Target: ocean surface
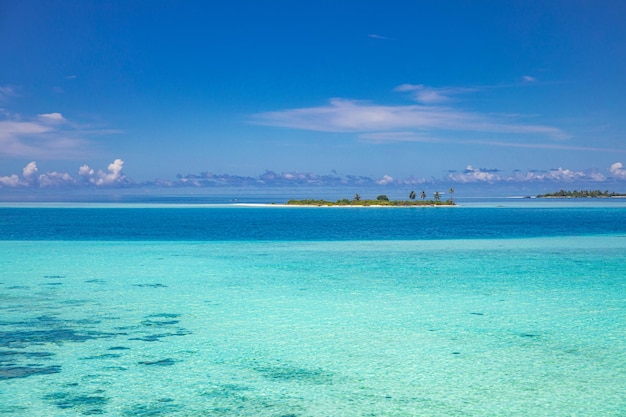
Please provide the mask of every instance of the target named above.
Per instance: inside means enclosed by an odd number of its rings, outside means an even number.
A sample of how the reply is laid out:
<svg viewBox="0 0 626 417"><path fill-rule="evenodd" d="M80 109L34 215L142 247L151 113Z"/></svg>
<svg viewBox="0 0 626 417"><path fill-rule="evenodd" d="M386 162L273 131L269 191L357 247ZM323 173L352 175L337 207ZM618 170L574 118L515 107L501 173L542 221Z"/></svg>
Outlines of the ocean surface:
<svg viewBox="0 0 626 417"><path fill-rule="evenodd" d="M269 416L273 417L336 416L626 416L626 202L587 203L519 201L501 204L479 203L437 208L292 208L279 206L132 204L4 204L0 206L0 416Z"/></svg>

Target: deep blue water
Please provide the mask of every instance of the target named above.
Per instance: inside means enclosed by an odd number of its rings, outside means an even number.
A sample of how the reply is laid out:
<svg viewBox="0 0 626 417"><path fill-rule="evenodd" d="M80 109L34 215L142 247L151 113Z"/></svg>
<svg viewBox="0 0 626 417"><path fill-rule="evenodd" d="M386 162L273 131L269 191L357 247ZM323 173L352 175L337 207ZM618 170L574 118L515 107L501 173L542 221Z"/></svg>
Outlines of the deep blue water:
<svg viewBox="0 0 626 417"><path fill-rule="evenodd" d="M140 208L6 208L0 208L0 240L124 240L167 241L235 241L240 240L297 241L397 240L520 238L614 234L626 234L626 207L605 207L511 208L463 207L441 208L341 208L231 207Z"/></svg>

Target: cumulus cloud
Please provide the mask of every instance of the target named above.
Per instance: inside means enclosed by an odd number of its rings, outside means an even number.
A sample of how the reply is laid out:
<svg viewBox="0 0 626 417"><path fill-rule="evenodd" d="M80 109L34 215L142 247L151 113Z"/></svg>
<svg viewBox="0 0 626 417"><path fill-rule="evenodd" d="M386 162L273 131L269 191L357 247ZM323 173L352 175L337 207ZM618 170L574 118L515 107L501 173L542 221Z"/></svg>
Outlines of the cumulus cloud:
<svg viewBox="0 0 626 417"><path fill-rule="evenodd" d="M107 172L100 170L96 171L87 165L84 165L79 168L79 175L89 183L99 186L117 184L126 182L127 178L122 172L124 161L120 159L115 159L113 163L109 164L107 168Z"/></svg>
<svg viewBox="0 0 626 417"><path fill-rule="evenodd" d="M19 177L15 174L13 174L9 176L0 176L0 188L5 187L15 187L19 186L20 181Z"/></svg>
<svg viewBox="0 0 626 417"><path fill-rule="evenodd" d="M109 184L119 182L125 178L122 172L124 161L120 159L115 159L114 162L108 165L108 173L106 173L99 171L99 175L100 177L96 185Z"/></svg>
<svg viewBox="0 0 626 417"><path fill-rule="evenodd" d="M475 168L470 165L468 165L464 171L460 173L453 172L448 174L448 179L454 182L459 183L466 183L483 182L492 183L497 182L502 180L502 177L498 174L498 170L493 169Z"/></svg>
<svg viewBox="0 0 626 417"><path fill-rule="evenodd" d="M35 161L33 161L29 163L23 168L22 174L25 179L34 179L38 171L38 169Z"/></svg>
<svg viewBox="0 0 626 417"><path fill-rule="evenodd" d="M127 186L133 183L122 173L123 163L122 159L117 159L109 165L107 171L100 170L96 171L90 168L86 165L81 166L78 172L80 177L83 177L81 182L68 173L53 171L48 171L39 175L39 169L35 161L28 163L22 170L22 175L13 174L8 176L0 176L0 188L13 188L17 187L30 188L38 188L72 186L79 186L83 185L100 187L111 186Z"/></svg>
<svg viewBox="0 0 626 417"><path fill-rule="evenodd" d="M394 182L394 178L388 175L385 175L379 180L375 182L380 185L385 185L390 184Z"/></svg>
<svg viewBox="0 0 626 417"><path fill-rule="evenodd" d="M94 175L94 170L92 169L87 165L82 165L79 169L79 175L88 178Z"/></svg>
<svg viewBox="0 0 626 417"><path fill-rule="evenodd" d="M610 172L613 177L620 179L626 179L626 169L621 162L614 162L610 167Z"/></svg>

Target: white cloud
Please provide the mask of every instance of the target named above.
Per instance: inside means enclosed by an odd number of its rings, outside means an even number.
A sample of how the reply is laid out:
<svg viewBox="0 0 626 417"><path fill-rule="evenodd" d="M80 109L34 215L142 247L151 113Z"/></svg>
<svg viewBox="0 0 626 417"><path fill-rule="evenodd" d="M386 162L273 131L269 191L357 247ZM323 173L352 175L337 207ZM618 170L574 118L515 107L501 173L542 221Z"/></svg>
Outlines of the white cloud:
<svg viewBox="0 0 626 417"><path fill-rule="evenodd" d="M528 172L523 180L528 181L551 181L572 182L576 180L585 179L592 179L582 171L575 171L558 167L560 168L550 170L546 172Z"/></svg>
<svg viewBox="0 0 626 417"><path fill-rule="evenodd" d="M455 182L460 183L470 183L481 182L492 183L502 181L503 179L498 173L497 174L498 170L475 168L470 165L468 165L465 170L461 173L451 173L448 175L448 179Z"/></svg>
<svg viewBox="0 0 626 417"><path fill-rule="evenodd" d="M82 176L86 177L90 177L94 175L94 170L92 169L87 165L82 165L79 169L79 175Z"/></svg>
<svg viewBox="0 0 626 417"><path fill-rule="evenodd" d="M54 172L48 172L39 176L38 181L40 187L60 186L65 185L72 185L76 183L76 180L72 176L67 173L61 173L52 171Z"/></svg>
<svg viewBox="0 0 626 417"><path fill-rule="evenodd" d="M272 126L327 132L370 133L399 130L415 129L421 132L430 131L444 131L448 130L474 132L485 132L507 134L525 134L546 136L552 138L562 138L567 136L561 129L550 126L512 123L509 118L501 119L491 116L459 110L449 107L426 105L389 106L372 104L368 102L335 98L331 100L329 105L261 113L254 115L253 121L258 124Z"/></svg>
<svg viewBox="0 0 626 417"><path fill-rule="evenodd" d="M418 85L406 83L395 87L393 91L400 92L409 92L413 91L418 90L424 87L424 85L422 84L418 84Z"/></svg>
<svg viewBox="0 0 626 417"><path fill-rule="evenodd" d="M610 172L615 178L622 179L626 179L626 170L621 162L614 162L610 167Z"/></svg>
<svg viewBox="0 0 626 417"><path fill-rule="evenodd" d="M96 171L85 164L80 167L78 173L82 177L89 183L99 186L111 185L124 182L126 178L122 172L124 161L120 159L115 159L113 163L109 164L107 168L108 172L100 170Z"/></svg>
<svg viewBox="0 0 626 417"><path fill-rule="evenodd" d="M532 76L526 75L522 77L522 80L527 83L531 83L536 81L536 78Z"/></svg>
<svg viewBox="0 0 626 417"><path fill-rule="evenodd" d="M598 182L602 182L606 180L606 177L602 174L601 173L594 170L590 174L589 172L588 177L593 181Z"/></svg>
<svg viewBox="0 0 626 417"><path fill-rule="evenodd" d="M545 182L563 183L590 182L600 183L608 180L603 174L594 170L586 172L562 168L562 167L545 171L538 171L516 172L511 175L505 175L500 170L494 169L475 168L470 165L461 173L451 172L446 179L459 183L487 183L491 184L498 183L522 183Z"/></svg>
<svg viewBox="0 0 626 417"><path fill-rule="evenodd" d="M42 188L54 186L73 186L88 185L100 187L101 186L125 186L131 183L122 172L124 162L120 159L117 159L107 167L107 171L100 170L96 171L92 169L87 165L82 165L79 169L78 173L80 177L83 177L83 181L79 181L71 175L63 172L51 171L38 175L39 170L35 161L30 162L23 168L21 177L16 174L0 177L0 188L7 187L19 187Z"/></svg>
<svg viewBox="0 0 626 417"><path fill-rule="evenodd" d="M20 183L19 177L15 174L13 174L9 176L0 176L0 188L3 187L17 187Z"/></svg>
<svg viewBox="0 0 626 417"><path fill-rule="evenodd" d="M35 161L33 161L29 163L23 168L22 174L25 179L30 180L34 179L38 171L38 169Z"/></svg>
<svg viewBox="0 0 626 417"><path fill-rule="evenodd" d="M375 39L384 40L388 40L391 38L377 34L368 34L368 37Z"/></svg>
<svg viewBox="0 0 626 417"><path fill-rule="evenodd" d="M399 92L409 92L413 93L413 99L418 102L425 104L437 104L452 101L455 95L463 94L478 91L476 88L456 87L435 88L426 86L422 84L417 85L409 84L403 84L394 88L394 91Z"/></svg>
<svg viewBox="0 0 626 417"><path fill-rule="evenodd" d="M115 159L114 162L108 165L108 173L105 173L99 170L99 181L95 183L98 185L107 184L111 184L116 182L120 182L124 177L122 172L124 161L120 159Z"/></svg>
<svg viewBox="0 0 626 417"><path fill-rule="evenodd" d="M306 179L306 174L301 173L297 172L291 173L292 172L288 172L286 173L282 173L282 177L285 179L290 180L301 180Z"/></svg>
<svg viewBox="0 0 626 417"><path fill-rule="evenodd" d="M587 176L585 172L581 171L575 171L568 169L564 169L560 166L558 169L554 169L549 171L550 175L550 179L558 181L573 181L579 179L586 178Z"/></svg>
<svg viewBox="0 0 626 417"><path fill-rule="evenodd" d="M375 182L378 184L381 185L386 185L394 182L394 178L388 175L384 175L383 178Z"/></svg>
<svg viewBox="0 0 626 417"><path fill-rule="evenodd" d="M56 113L40 114L39 113L38 117L41 121L51 123L61 123L66 122L66 119L61 115L63 114L59 113L55 112Z"/></svg>
<svg viewBox="0 0 626 417"><path fill-rule="evenodd" d="M68 142L68 138L60 133L63 133L51 123L42 121L1 120L0 123L0 154L16 157L56 158L69 156L72 150L76 149L80 145L80 141L76 140Z"/></svg>
<svg viewBox="0 0 626 417"><path fill-rule="evenodd" d="M77 157L84 152L86 141L82 137L84 133L90 133L89 130L78 130L75 125L68 123L61 113L53 113L39 114L35 119L25 120L19 115L5 113L6 120L0 120L0 155L6 155L12 157L23 157L43 159L63 159Z"/></svg>
<svg viewBox="0 0 626 417"><path fill-rule="evenodd" d="M17 137L23 135L32 135L50 132L53 128L34 122L12 121L7 120L5 121L0 121L0 141L4 138L8 139Z"/></svg>

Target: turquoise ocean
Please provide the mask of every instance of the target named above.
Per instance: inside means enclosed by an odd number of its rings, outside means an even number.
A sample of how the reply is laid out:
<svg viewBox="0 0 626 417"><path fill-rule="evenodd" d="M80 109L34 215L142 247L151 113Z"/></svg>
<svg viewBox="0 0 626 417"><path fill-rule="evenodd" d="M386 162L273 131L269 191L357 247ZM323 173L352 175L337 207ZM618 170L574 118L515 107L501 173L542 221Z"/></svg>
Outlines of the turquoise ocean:
<svg viewBox="0 0 626 417"><path fill-rule="evenodd" d="M92 204L0 205L0 416L249 416L296 417L313 416L626 416L626 201L587 203L521 201L497 204L474 203L445 208L306 208L234 205Z"/></svg>

